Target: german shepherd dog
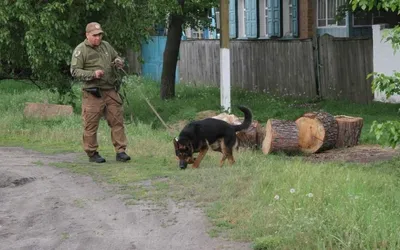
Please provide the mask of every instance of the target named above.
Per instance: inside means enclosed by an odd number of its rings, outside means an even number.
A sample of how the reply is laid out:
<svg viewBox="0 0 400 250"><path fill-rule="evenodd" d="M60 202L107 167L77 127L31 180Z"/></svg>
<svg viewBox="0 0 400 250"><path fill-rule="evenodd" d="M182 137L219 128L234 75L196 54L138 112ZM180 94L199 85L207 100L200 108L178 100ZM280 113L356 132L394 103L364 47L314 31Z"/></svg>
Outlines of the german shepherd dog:
<svg viewBox="0 0 400 250"><path fill-rule="evenodd" d="M208 118L190 123L183 128L178 137L174 139L174 144L176 156L179 160L179 167L184 170L188 164L193 164L193 168L199 168L200 163L210 147L215 151L221 152L223 156L219 163L221 168L227 158L230 165L232 165L235 161L233 155L233 150L237 143L236 132L246 129L252 124L252 114L251 110L243 106L238 107L244 114L244 120L242 124L238 125L232 125L224 121L212 118ZM199 153L197 158L192 157L194 153Z"/></svg>

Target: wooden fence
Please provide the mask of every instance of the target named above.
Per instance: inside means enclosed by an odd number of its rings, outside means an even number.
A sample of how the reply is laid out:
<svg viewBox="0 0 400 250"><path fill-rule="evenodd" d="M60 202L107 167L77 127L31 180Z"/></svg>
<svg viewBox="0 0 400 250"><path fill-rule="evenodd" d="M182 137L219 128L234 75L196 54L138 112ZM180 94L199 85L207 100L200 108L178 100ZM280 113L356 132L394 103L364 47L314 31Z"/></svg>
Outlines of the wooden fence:
<svg viewBox="0 0 400 250"><path fill-rule="evenodd" d="M350 100L357 103L370 103L373 99L373 94L371 88L371 80L366 79L367 75L373 71L373 43L371 38L334 38L328 35L321 36L318 43L319 53L318 66L320 94L323 97L329 99L339 99Z"/></svg>
<svg viewBox="0 0 400 250"><path fill-rule="evenodd" d="M314 64L312 44L311 40L279 41L268 40L252 41L239 41L238 40L230 42L231 71L231 85L254 91L263 92L275 95L284 96L288 95L291 96L315 97L316 93L316 84L314 70ZM180 52L179 71L180 81L201 84L205 84L219 86L220 51L219 46L219 41L215 40L197 40L195 41L183 41L181 45Z"/></svg>
<svg viewBox="0 0 400 250"><path fill-rule="evenodd" d="M319 96L323 98L348 100L360 103L370 103L373 98L370 81L366 79L366 75L372 72L373 68L372 57L372 39L339 39L328 36L322 36L318 41L318 45L314 47L312 39L300 40L232 40L230 44L231 66L231 85L254 91L267 93L279 96L288 96L312 98ZM189 83L219 86L220 49L218 40L191 40L182 41L180 51L179 71L180 81Z"/></svg>

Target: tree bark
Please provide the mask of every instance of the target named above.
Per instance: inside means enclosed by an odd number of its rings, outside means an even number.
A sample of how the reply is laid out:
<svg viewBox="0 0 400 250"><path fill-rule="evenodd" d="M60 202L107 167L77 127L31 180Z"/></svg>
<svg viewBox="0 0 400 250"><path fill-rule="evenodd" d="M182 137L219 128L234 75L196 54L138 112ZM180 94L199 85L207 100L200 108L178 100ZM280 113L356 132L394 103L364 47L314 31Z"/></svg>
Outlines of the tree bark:
<svg viewBox="0 0 400 250"><path fill-rule="evenodd" d="M338 136L337 141L335 147L339 148L356 146L358 143L361 132L363 125L363 118L359 117L353 117L342 115L338 116L335 116L335 118L338 123Z"/></svg>
<svg viewBox="0 0 400 250"><path fill-rule="evenodd" d="M262 144L262 150L264 154L268 154L274 152L281 152L290 153L299 151L298 130L296 123L293 121L286 121L282 120L268 119L265 129L265 137Z"/></svg>
<svg viewBox="0 0 400 250"><path fill-rule="evenodd" d="M237 137L238 147L241 148L245 148L256 149L261 147L263 133L261 124L257 121L253 120L251 124L247 129L240 131L236 132Z"/></svg>
<svg viewBox="0 0 400 250"><path fill-rule="evenodd" d="M182 14L172 13L170 16L166 45L163 56L163 64L161 81L161 85L160 96L162 100L169 99L175 97L175 88L176 70L177 64L182 33L182 26L184 22L184 17ZM183 0L178 1L183 11L183 6L184 2Z"/></svg>

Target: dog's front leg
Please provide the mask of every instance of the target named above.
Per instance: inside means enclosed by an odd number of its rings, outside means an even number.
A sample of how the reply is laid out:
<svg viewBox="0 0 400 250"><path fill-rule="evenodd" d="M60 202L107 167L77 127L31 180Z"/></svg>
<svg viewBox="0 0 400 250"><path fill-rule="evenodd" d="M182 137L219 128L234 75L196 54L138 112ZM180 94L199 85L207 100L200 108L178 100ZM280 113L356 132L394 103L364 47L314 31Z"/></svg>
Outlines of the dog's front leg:
<svg viewBox="0 0 400 250"><path fill-rule="evenodd" d="M206 154L208 150L208 147L206 147L201 149L200 148L199 154L195 161L194 162L193 166L191 167L195 168L198 168L203 158Z"/></svg>

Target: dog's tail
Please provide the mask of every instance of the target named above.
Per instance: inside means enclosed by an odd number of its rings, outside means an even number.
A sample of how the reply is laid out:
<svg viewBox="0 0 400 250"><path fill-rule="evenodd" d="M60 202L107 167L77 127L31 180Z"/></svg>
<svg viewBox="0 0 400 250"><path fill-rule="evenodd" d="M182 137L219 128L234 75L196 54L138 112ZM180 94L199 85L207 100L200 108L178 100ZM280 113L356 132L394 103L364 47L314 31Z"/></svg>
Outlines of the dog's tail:
<svg viewBox="0 0 400 250"><path fill-rule="evenodd" d="M251 125L252 121L252 114L251 110L244 106L238 106L238 107L244 114L244 120L242 124L238 125L234 125L234 128L236 132L239 131L246 129Z"/></svg>

